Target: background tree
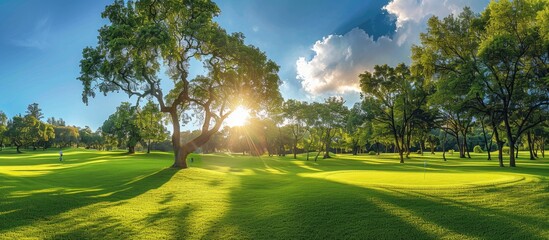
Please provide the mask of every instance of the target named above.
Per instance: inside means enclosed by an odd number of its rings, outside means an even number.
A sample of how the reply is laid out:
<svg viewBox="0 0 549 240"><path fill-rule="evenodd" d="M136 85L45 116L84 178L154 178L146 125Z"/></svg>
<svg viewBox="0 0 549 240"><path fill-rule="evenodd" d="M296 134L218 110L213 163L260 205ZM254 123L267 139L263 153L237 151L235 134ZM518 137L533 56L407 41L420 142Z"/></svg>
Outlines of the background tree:
<svg viewBox="0 0 549 240"><path fill-rule="evenodd" d="M413 49L414 62L422 62L423 71L426 76L441 79L446 79L464 84L459 90L464 90L468 96L476 98L476 107L490 117L494 130L498 130L500 123L503 122L504 130L509 147L514 153L516 143L522 134L544 120L546 116L541 113L541 109L547 106L549 96L546 82L548 63L547 31L544 25L544 11L547 7L547 1L521 0L517 1L492 1L484 12L479 16L474 14L467 8L457 17L452 15L441 20L435 17L429 20L427 33L421 35L422 46ZM510 154L510 166L515 167L515 154ZM493 132L499 138L499 132ZM498 139L498 147L502 145Z"/></svg>
<svg viewBox="0 0 549 240"><path fill-rule="evenodd" d="M52 125L55 126L66 126L66 122L61 118L57 119L55 117L51 117L47 119L47 123Z"/></svg>
<svg viewBox="0 0 549 240"><path fill-rule="evenodd" d="M13 117L11 121L8 122L7 132L6 133L7 137L10 141L16 148L17 153L21 153L20 148L24 146L29 146L35 144L39 139L39 132L40 122L34 116L30 115L23 117L20 115L18 115Z"/></svg>
<svg viewBox="0 0 549 240"><path fill-rule="evenodd" d="M282 107L283 116L290 131L292 139L292 145L291 149L293 154L293 158L296 159L297 158L298 144L300 144L306 132L305 125L305 120L304 111L307 107L307 103L291 99L285 101Z"/></svg>
<svg viewBox="0 0 549 240"><path fill-rule="evenodd" d="M109 117L103 124L101 128L103 133L104 134L116 137L119 143L125 145L128 149L128 153L135 153L135 147L142 138L141 133L141 129L139 128L137 119L138 119L137 107L133 106L128 102L124 102L117 108L116 112L109 116Z"/></svg>
<svg viewBox="0 0 549 240"><path fill-rule="evenodd" d="M89 126L85 126L84 128L80 128L79 131L80 143L84 144L85 148L91 148L91 147L94 143L95 139L94 138L94 133Z"/></svg>
<svg viewBox="0 0 549 240"><path fill-rule="evenodd" d="M6 134L8 127L8 119L6 115L3 111L0 111L0 151L2 151L4 147L4 142Z"/></svg>
<svg viewBox="0 0 549 240"><path fill-rule="evenodd" d="M33 103L28 105L26 113L26 116L32 116L36 118L38 120L42 119L43 117L42 109L40 108L39 107L38 103Z"/></svg>
<svg viewBox="0 0 549 240"><path fill-rule="evenodd" d="M373 72L367 71L359 75L362 92L362 97L366 108L370 110L367 114L369 118L384 124L388 127L394 138L395 145L400 157L400 163L404 163L404 153L408 154L409 152L413 127L412 123L421 109L425 105L428 94L424 88L424 79L421 77L413 77L408 67L404 64L400 64L395 68L384 65L376 65Z"/></svg>
<svg viewBox="0 0 549 240"><path fill-rule="evenodd" d="M366 120L366 116L363 110L361 103L355 103L348 113L347 121L345 127L345 129L350 138L350 143L352 150L352 155L357 155L360 146L364 137L363 135L364 131L363 125L364 125Z"/></svg>
<svg viewBox="0 0 549 240"><path fill-rule="evenodd" d="M89 97L95 96L95 88L104 93L122 90L131 96L145 97L152 96L158 103L162 112L169 113L173 127L172 141L175 154L174 168L187 168L186 159L187 155L208 141L219 129L223 121L240 104L252 109L265 109L266 104L282 101L278 91L279 79L277 75L278 67L256 48L244 44L242 34L228 34L211 20L219 13L218 7L212 1L196 0L180 2L143 0L134 2L117 0L111 5L107 6L102 16L111 22L99 30L98 45L94 48L84 48L81 64L81 75L79 79L84 84L83 101L87 103ZM193 110L202 115L202 134L183 145L180 141L181 115ZM189 67L192 58L201 61L209 71L209 75L189 80ZM174 88L165 93L160 86L160 69L167 69L168 76L174 83Z"/></svg>
<svg viewBox="0 0 549 240"><path fill-rule="evenodd" d="M53 143L53 141L55 138L55 133L53 125L39 121L38 126L38 139L36 143L36 145L40 146L45 150L50 147Z"/></svg>
<svg viewBox="0 0 549 240"><path fill-rule="evenodd" d="M139 111L137 119L137 125L140 130L140 134L143 139L147 141L147 153L150 153L151 147L151 142L160 142L166 140L168 137L168 131L162 123L163 115L160 111L158 105L151 101L148 101L146 105Z"/></svg>
<svg viewBox="0 0 549 240"><path fill-rule="evenodd" d="M348 110L344 105L345 101L340 97L331 97L326 99L324 103L317 105L316 109L319 115L319 120L317 123L319 130L324 132L321 137L322 141L322 146L324 146L324 159L331 157L329 153L331 149L331 145L334 139L333 138L335 134L337 129L343 128L345 124Z"/></svg>
<svg viewBox="0 0 549 240"><path fill-rule="evenodd" d="M80 139L79 132L78 128L74 126L57 126L53 125L53 126L55 137L54 143L60 148L67 147L72 147L73 145L78 143Z"/></svg>

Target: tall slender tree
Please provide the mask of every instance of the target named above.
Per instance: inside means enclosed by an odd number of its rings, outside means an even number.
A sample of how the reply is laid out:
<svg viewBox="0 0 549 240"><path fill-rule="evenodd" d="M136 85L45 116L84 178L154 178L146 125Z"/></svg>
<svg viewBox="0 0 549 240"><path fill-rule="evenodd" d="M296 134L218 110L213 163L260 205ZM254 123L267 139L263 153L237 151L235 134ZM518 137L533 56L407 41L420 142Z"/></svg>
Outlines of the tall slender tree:
<svg viewBox="0 0 549 240"><path fill-rule="evenodd" d="M43 117L42 109L40 108L38 103L33 103L28 105L26 113L26 116L32 116L36 118L38 120L42 119Z"/></svg>
<svg viewBox="0 0 549 240"><path fill-rule="evenodd" d="M2 151L4 147L4 141L6 138L5 134L6 135L8 124L8 119L6 115L3 111L0 111L0 151Z"/></svg>
<svg viewBox="0 0 549 240"><path fill-rule="evenodd" d="M412 76L409 67L404 64L400 64L394 68L387 65L376 65L373 72L367 71L360 75L360 82L364 104L371 110L367 114L369 118L384 124L388 127L393 137L396 149L399 154L400 159L400 163L404 163L404 155L409 153L413 122L417 117L426 103L429 92L424 89L425 85L424 78L417 76Z"/></svg>

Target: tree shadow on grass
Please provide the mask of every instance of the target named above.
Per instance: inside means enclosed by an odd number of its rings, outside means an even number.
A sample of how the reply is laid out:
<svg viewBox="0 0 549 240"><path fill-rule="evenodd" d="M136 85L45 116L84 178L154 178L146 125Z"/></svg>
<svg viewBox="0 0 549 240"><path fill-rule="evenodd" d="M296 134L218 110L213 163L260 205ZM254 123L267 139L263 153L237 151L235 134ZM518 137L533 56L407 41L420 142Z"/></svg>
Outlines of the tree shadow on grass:
<svg viewBox="0 0 549 240"><path fill-rule="evenodd" d="M148 171L136 171L119 178L110 178L110 182L102 183L93 180L87 181L80 180L77 182L71 182L68 188L94 189L89 191L73 192L68 192L64 190L63 183L49 190L41 189L34 189L30 186L24 190L29 193L21 196L16 195L17 191L22 191L18 188L11 188L1 192L5 195L0 198L0 212L6 212L0 215L0 232L8 232L12 229L22 226L31 225L33 222L41 220L49 220L62 213L75 209L100 202L114 203L133 198L150 190L158 188L170 180L177 170L169 168L158 171L155 169L148 169ZM46 176L33 178L33 181L38 181L59 177L54 175L63 174L58 172Z"/></svg>
<svg viewBox="0 0 549 240"><path fill-rule="evenodd" d="M430 195L412 194L405 191L391 191L384 189L366 188L343 184L321 179L311 179L292 174L261 174L240 176L241 185L231 190L230 198L231 208L219 221L220 228L210 229L204 238L211 239L237 238L242 239L300 239L304 238L317 239L438 239L442 238L465 239L477 238L486 239L544 239L543 232L548 226L541 216L522 216L516 212L493 209L489 206L483 205L481 201L473 203L447 200ZM535 221L541 230L537 231L533 228L524 225ZM465 193L470 198L476 197L475 193ZM512 191L520 190L520 186L516 186ZM489 191L482 194L491 194Z"/></svg>
<svg viewBox="0 0 549 240"><path fill-rule="evenodd" d="M520 214L520 211L513 213L503 210L503 207L510 208L521 208L520 204L526 202L547 202L549 195L541 192L541 186L536 186L528 190L532 193L526 201L522 200L524 193L518 193L512 189L490 196L490 189L475 189L474 195L481 199L470 199L474 202L483 202L486 195L492 198L487 199L495 202L512 201L517 201L517 204L506 204L506 206L498 206L498 204L488 207L482 207L470 202L459 201L447 196L443 197L433 193L412 191L392 190L382 200L396 204L394 195L407 200L400 203L405 205L405 201L422 206L429 206L426 208L411 208L415 215L423 217L439 225L445 225L454 232L469 232L476 233L478 237L485 239L544 239L548 236L543 237L543 231L549 229L549 223L546 215L539 214L538 210L542 212L547 208L541 207L528 215ZM521 186L514 186L515 190ZM537 208L534 206L527 206L530 208ZM434 213L445 213L443 214L432 214ZM537 214L533 217L531 214Z"/></svg>

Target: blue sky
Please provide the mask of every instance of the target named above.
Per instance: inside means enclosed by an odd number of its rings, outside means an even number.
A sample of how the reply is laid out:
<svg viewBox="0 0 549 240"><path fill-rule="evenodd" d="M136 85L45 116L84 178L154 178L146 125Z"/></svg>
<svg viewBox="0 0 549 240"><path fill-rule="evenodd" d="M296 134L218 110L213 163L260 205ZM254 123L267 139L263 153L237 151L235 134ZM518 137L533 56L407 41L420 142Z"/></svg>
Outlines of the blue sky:
<svg viewBox="0 0 549 240"><path fill-rule="evenodd" d="M242 32L246 37L246 42L257 46L281 67L280 76L284 83L281 88L284 97L312 101L321 101L327 96L342 95L350 106L359 99L357 90L359 73L372 69L375 64L396 64L400 62L409 62L409 50L411 45L418 42L418 34L425 29L425 21L433 14L442 17L452 13L457 13L465 6L471 6L475 12L482 11L489 1L459 0L450 1L428 0L357 0L335 1L303 0L298 1L288 0L269 1L259 0L239 0L217 1L222 14L215 20L229 32ZM87 46L95 46L97 39L97 30L107 22L100 17L102 10L112 1L104 0L0 0L0 109L10 117L25 112L27 105L37 101L46 117L62 118L69 124L97 129L122 101L132 101L123 93L109 95L105 97L100 94L85 106L81 100L82 85L77 79L82 49Z"/></svg>

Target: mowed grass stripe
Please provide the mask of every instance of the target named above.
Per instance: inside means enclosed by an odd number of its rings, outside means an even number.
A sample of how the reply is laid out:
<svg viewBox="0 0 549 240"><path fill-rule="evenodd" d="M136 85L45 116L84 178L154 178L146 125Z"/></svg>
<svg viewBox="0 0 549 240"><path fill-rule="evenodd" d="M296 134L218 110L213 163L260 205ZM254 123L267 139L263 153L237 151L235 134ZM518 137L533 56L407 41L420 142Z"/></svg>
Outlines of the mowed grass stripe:
<svg viewBox="0 0 549 240"><path fill-rule="evenodd" d="M16 153L11 150L0 152L0 239L212 239L343 239L347 238L400 239L549 239L549 160L518 160L518 168L499 168L496 161L486 161L484 155L474 154L472 159L460 159L452 155L447 162L442 161L440 154L423 156L415 155L404 164L398 164L396 155L386 153L379 156L362 155L358 156L338 155L334 158L305 161L305 155L299 155L298 161L287 157L253 157L236 154L218 154L196 155L190 169L178 171L170 168L173 154L161 153L127 155L122 152L104 152L75 149L65 151L65 162L59 163L56 151Z"/></svg>

